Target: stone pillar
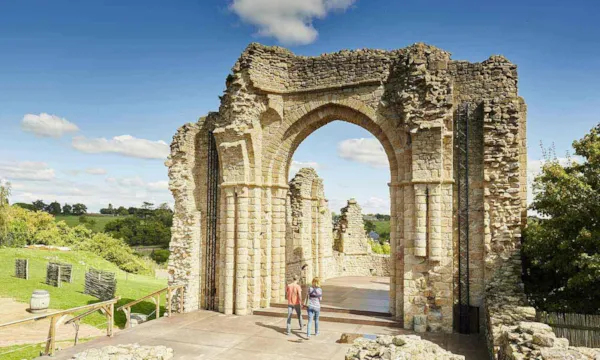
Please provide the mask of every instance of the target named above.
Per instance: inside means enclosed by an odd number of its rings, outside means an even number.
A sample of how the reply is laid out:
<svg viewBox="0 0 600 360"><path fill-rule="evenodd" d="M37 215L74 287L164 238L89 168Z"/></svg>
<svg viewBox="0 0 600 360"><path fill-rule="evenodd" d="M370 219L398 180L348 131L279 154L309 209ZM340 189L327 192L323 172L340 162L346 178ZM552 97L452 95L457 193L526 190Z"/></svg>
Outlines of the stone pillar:
<svg viewBox="0 0 600 360"><path fill-rule="evenodd" d="M235 262L236 258L235 254L236 216L235 208L236 202L235 189L229 186L221 189L222 193L223 207L222 220L223 224L221 237L223 246L222 250L224 271L222 271L222 277L221 286L223 297L223 307L222 312L226 314L233 314L234 310L234 302Z"/></svg>
<svg viewBox="0 0 600 360"><path fill-rule="evenodd" d="M261 259L261 307L270 307L272 288L271 284L272 274L272 266L273 262L272 255L272 235L273 231L272 212L272 194L273 190L270 188L266 188L263 193L264 197L263 207L264 211L263 226L263 234L261 246L264 255Z"/></svg>
<svg viewBox="0 0 600 360"><path fill-rule="evenodd" d="M244 186L236 190L235 197L236 201L235 212L235 226L236 230L235 239L235 299L235 315L244 315L247 313L248 297L248 262L249 258L248 249L249 242L248 221L248 188Z"/></svg>
<svg viewBox="0 0 600 360"><path fill-rule="evenodd" d="M286 191L288 187L282 186L277 186L272 188L272 217L273 221L272 240L272 260L271 293L271 302L279 302L283 300L285 296L285 212Z"/></svg>

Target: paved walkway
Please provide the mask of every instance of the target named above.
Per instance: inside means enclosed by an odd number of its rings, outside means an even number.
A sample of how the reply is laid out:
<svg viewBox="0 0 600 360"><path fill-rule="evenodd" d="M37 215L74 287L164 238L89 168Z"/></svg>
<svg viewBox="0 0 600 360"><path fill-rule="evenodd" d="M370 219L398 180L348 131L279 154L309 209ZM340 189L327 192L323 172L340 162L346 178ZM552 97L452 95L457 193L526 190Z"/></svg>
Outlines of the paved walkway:
<svg viewBox="0 0 600 360"><path fill-rule="evenodd" d="M41 342L45 342L47 338L50 324L50 319L45 319L34 322L0 329L0 347ZM28 312L29 304L18 302L12 299L4 298L0 298L0 323L6 323L18 320L30 318L36 315ZM90 325L84 324L80 324L79 337L81 339L105 335L106 331L101 330ZM58 327L57 336L57 341L68 340L73 341L75 336L75 329L73 325L63 325ZM47 314L58 310L49 309Z"/></svg>
<svg viewBox="0 0 600 360"><path fill-rule="evenodd" d="M324 294L322 304L327 306L347 309L360 310L383 312L389 312L389 277L364 277L340 277L328 279L322 284Z"/></svg>
<svg viewBox="0 0 600 360"><path fill-rule="evenodd" d="M343 332L370 334L407 334L406 330L374 326L321 322L321 335L307 340L304 331L297 330L297 321L292 322L295 329L290 337L285 335L285 319L252 315L248 316L225 315L207 311L199 311L182 315L177 314L170 318L161 318L118 333L112 338L102 337L81 345L58 352L53 359L68 359L73 355L88 348L101 347L109 345L137 343L141 345L164 345L174 349L176 359L209 359L248 360L257 359L270 360L293 359L343 359L349 345L336 343ZM466 355L468 360L487 359L484 343L476 336L466 336L454 334L423 334L423 337L435 342L444 348L458 354Z"/></svg>

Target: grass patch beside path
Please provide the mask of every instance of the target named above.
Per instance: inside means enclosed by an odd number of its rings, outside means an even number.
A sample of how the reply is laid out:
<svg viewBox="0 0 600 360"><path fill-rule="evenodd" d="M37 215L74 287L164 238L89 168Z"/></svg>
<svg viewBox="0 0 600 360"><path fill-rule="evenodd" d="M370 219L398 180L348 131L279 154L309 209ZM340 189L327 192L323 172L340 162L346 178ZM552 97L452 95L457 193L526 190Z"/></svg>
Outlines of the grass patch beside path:
<svg viewBox="0 0 600 360"><path fill-rule="evenodd" d="M28 303L33 290L40 289L48 290L50 294L50 308L55 309L67 309L97 302L100 300L83 293L84 287L85 272L90 267L107 271L115 272L117 277L117 288L116 295L122 297L115 308L119 306L142 297L167 286L167 280L134 274L127 274L111 263L91 253L76 251L52 251L33 249L0 248L0 297L13 298L18 301ZM73 264L73 283L63 283L59 289L45 284L46 266L49 261L58 261ZM29 259L29 280L21 279L14 277L14 266L16 257ZM97 312L84 318L82 322L101 328L105 328L105 316ZM133 307L133 312L149 314L154 310L155 304L150 300L141 303ZM123 329L125 323L125 314L121 311L116 311L115 318L115 325ZM164 297L161 303L163 312L165 302Z"/></svg>
<svg viewBox="0 0 600 360"><path fill-rule="evenodd" d="M92 229L92 230L96 232L104 232L105 225L109 222L115 220L124 218L129 216L120 216L104 215L86 214L85 217L89 220L96 221ZM55 221L64 221L68 226L74 227L81 224L79 220L80 216L76 215L55 215Z"/></svg>
<svg viewBox="0 0 600 360"><path fill-rule="evenodd" d="M39 357L41 353L45 350L46 343L36 343L32 344L24 344L16 345L5 347L0 347L0 359L5 360L31 360ZM56 341L57 346L63 349L72 346L74 342L72 341ZM91 339L79 339L78 345L90 340Z"/></svg>

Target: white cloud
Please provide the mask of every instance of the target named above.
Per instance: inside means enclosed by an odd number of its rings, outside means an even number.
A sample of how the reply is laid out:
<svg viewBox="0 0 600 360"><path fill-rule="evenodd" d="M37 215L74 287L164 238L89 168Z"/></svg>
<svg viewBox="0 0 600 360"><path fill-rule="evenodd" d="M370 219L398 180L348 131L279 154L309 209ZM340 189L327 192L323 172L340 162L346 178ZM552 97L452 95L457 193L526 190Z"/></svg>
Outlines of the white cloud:
<svg viewBox="0 0 600 360"><path fill-rule="evenodd" d="M357 0L233 0L229 7L234 12L245 22L254 25L258 28L257 34L261 36L272 37L285 44L309 44L316 40L318 33L311 22L315 19L323 19L332 11L343 11L349 8Z"/></svg>
<svg viewBox="0 0 600 360"><path fill-rule="evenodd" d="M71 145L77 150L88 153L115 153L125 156L149 159L166 159L169 154L169 145L162 140L154 141L136 138L129 135L120 135L111 139L101 138L87 138L82 136L74 137Z"/></svg>
<svg viewBox="0 0 600 360"><path fill-rule="evenodd" d="M321 167L319 163L315 162L307 161L309 162L303 162L292 160L292 162L290 165L289 173L289 177L290 179L294 177L298 171L302 168L308 167L312 168L318 171Z"/></svg>
<svg viewBox="0 0 600 360"><path fill-rule="evenodd" d="M49 137L58 138L67 133L72 132L76 132L80 129L75 124L70 122L63 118L45 113L38 114L40 115L30 114L26 114L23 118L21 124L22 131L30 132L40 137Z"/></svg>
<svg viewBox="0 0 600 360"><path fill-rule="evenodd" d="M82 203L87 205L90 212L95 212L111 203L116 206L139 206L145 201L151 202L157 205L165 202L172 206L173 198L167 189L159 189L168 181L145 182L140 177L126 178L120 178L108 177L105 182L92 182L74 181L70 178L56 178L45 182L25 181L11 181L12 189L11 203L20 202L28 203L40 199L48 203L56 200L62 204Z"/></svg>
<svg viewBox="0 0 600 360"><path fill-rule="evenodd" d="M390 209L390 202L389 198L383 199L376 197L369 197L365 203L361 205L363 209L363 213L389 213Z"/></svg>
<svg viewBox="0 0 600 360"><path fill-rule="evenodd" d="M55 178L55 170L49 167L46 163L40 162L0 162L0 177L12 181L48 181Z"/></svg>
<svg viewBox="0 0 600 360"><path fill-rule="evenodd" d="M374 138L361 138L359 139L348 139L338 143L338 156L344 159L361 163L363 163L375 168L384 168L389 166L386 154L380 142Z"/></svg>
<svg viewBox="0 0 600 360"><path fill-rule="evenodd" d="M101 168L89 168L84 171L88 174L95 175L104 175L108 172L105 169Z"/></svg>
<svg viewBox="0 0 600 360"><path fill-rule="evenodd" d="M149 191L152 191L159 192L168 190L168 186L169 182L167 181L156 181L158 182L153 182L147 183L147 187Z"/></svg>

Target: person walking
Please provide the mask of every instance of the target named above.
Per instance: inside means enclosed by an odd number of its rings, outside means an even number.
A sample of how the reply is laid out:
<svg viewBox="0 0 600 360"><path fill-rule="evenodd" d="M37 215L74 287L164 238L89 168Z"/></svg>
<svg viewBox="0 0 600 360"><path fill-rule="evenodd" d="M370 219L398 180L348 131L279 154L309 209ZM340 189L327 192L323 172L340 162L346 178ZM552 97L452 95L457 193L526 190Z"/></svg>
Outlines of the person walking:
<svg viewBox="0 0 600 360"><path fill-rule="evenodd" d="M301 309L302 291L301 287L298 283L298 276L294 275L291 283L287 285L286 290L286 296L288 303L287 329L287 335L290 335L291 329L291 320L294 310L296 311L298 317L300 329L301 331L303 327Z"/></svg>
<svg viewBox="0 0 600 360"><path fill-rule="evenodd" d="M310 339L311 320L314 319L315 331L315 336L319 335L319 319L322 296L323 292L321 288L320 279L316 276L312 281L312 286L308 288L307 295L308 316L307 325L307 338Z"/></svg>

